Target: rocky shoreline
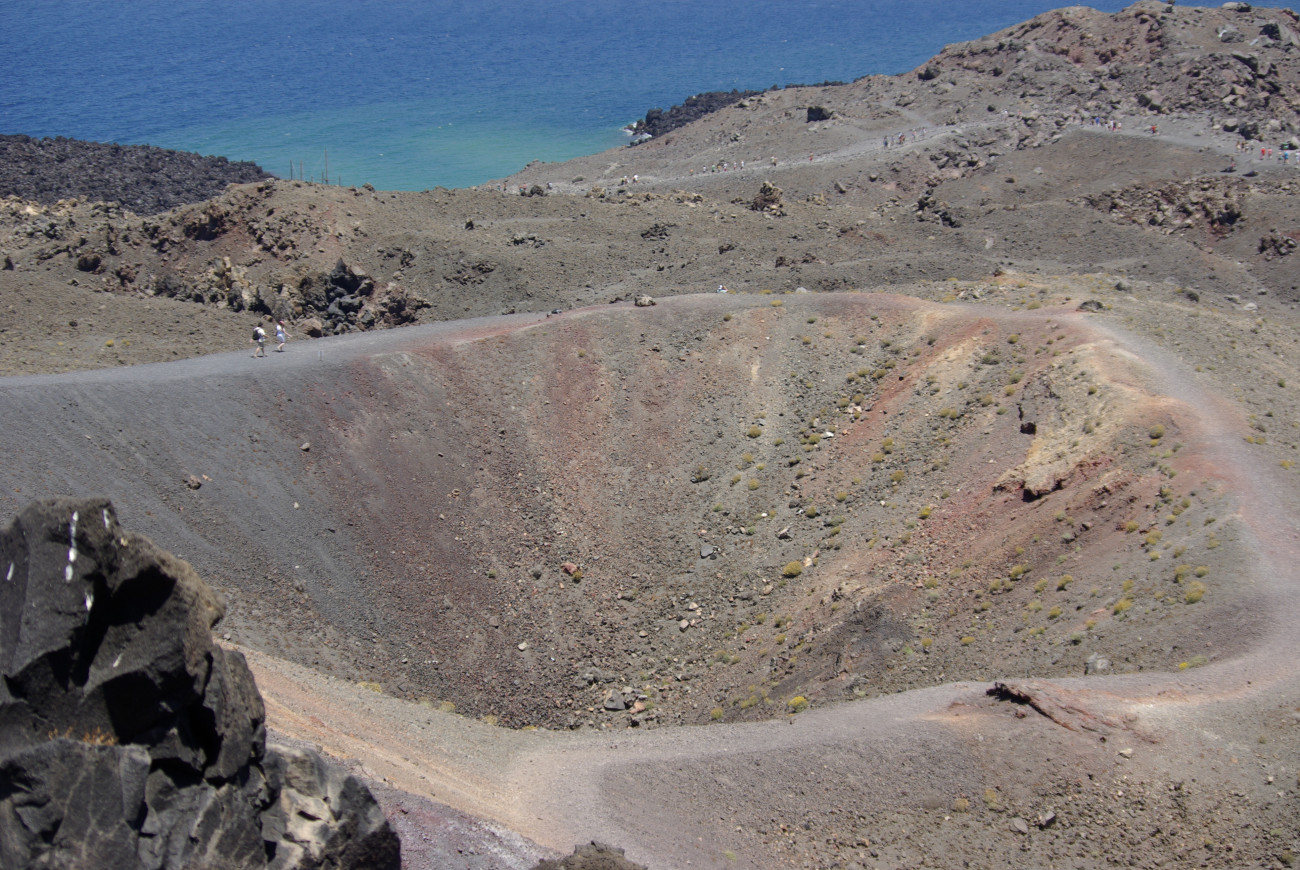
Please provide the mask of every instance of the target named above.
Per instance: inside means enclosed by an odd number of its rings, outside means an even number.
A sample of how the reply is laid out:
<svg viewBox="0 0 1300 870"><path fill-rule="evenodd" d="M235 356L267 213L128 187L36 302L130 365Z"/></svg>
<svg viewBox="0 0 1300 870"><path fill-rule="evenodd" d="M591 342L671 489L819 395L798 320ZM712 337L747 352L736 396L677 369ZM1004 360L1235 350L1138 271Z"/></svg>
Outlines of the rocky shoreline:
<svg viewBox="0 0 1300 870"><path fill-rule="evenodd" d="M140 216L162 213L180 205L201 202L222 193L228 185L253 182L274 177L252 162L231 162L226 157L200 155L148 146L90 142L62 137L36 139L25 135L0 135L0 196L14 196L47 205L74 198L117 203Z"/></svg>

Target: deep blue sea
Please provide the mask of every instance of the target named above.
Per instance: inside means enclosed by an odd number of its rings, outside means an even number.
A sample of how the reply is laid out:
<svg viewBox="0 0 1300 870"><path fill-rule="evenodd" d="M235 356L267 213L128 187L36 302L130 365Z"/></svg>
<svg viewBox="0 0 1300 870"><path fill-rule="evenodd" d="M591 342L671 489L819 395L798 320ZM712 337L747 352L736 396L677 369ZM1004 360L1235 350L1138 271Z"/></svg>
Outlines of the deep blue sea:
<svg viewBox="0 0 1300 870"><path fill-rule="evenodd" d="M977 38L1062 4L1035 0L452 0L0 0L0 132L158 146L253 161L282 178L292 173L346 184L400 190L469 186L511 173L533 159L556 161L603 150L627 141L621 128L654 107L666 108L697 92L840 80L910 70L951 42ZM1107 1L1093 6L1112 13L1127 4Z"/></svg>

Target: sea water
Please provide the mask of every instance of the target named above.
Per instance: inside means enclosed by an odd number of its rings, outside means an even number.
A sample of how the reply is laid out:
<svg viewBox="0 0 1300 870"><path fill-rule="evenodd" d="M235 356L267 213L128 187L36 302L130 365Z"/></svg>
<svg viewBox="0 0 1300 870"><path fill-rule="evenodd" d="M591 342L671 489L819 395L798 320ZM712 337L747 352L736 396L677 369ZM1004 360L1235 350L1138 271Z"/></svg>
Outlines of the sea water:
<svg viewBox="0 0 1300 870"><path fill-rule="evenodd" d="M513 173L531 160L559 161L625 144L624 126L656 107L667 108L698 92L838 81L911 70L951 42L977 38L1054 7L1043 0L459 0L0 0L5 22L0 31L0 132L152 145L255 162L276 175L395 190L470 186ZM1095 7L1114 12L1127 4L1107 1Z"/></svg>

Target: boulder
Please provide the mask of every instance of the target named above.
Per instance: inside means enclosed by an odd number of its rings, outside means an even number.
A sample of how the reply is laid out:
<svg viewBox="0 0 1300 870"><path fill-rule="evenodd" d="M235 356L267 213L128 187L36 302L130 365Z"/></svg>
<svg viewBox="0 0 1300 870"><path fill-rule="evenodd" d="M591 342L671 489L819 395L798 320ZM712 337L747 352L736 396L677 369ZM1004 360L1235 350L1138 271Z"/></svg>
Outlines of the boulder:
<svg viewBox="0 0 1300 870"><path fill-rule="evenodd" d="M263 704L242 654L215 645L210 629L223 615L223 603L187 563L122 530L108 500L42 501L27 507L0 535L0 558L8 581L0 585L0 848L0 866L151 868L398 868L399 844L373 797L361 782L308 753L267 748Z"/></svg>
<svg viewBox="0 0 1300 870"><path fill-rule="evenodd" d="M750 208L755 211L769 211L779 213L783 213L782 190L768 181L762 181L759 191L750 204Z"/></svg>

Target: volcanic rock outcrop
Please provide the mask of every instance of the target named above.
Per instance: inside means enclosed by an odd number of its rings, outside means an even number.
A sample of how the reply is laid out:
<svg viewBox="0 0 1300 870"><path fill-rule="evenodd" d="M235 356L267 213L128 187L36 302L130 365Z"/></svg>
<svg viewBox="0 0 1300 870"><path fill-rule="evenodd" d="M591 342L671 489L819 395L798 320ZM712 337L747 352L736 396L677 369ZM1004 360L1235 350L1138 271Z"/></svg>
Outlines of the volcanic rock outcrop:
<svg viewBox="0 0 1300 870"><path fill-rule="evenodd" d="M254 182L271 176L252 162L233 162L225 158L163 149L152 146L86 142L63 137L33 138L22 135L0 135L0 195L14 195L45 204L76 197L102 201L116 201L138 215L157 214L187 203L198 203L221 193L229 184Z"/></svg>
<svg viewBox="0 0 1300 870"><path fill-rule="evenodd" d="M373 796L358 779L326 764L315 752L267 747L263 703L242 655L216 646L209 631L224 613L221 601L185 562L122 530L107 500L49 501L29 505L0 537L0 805L0 865L5 867L220 868L398 868L400 845Z"/></svg>

